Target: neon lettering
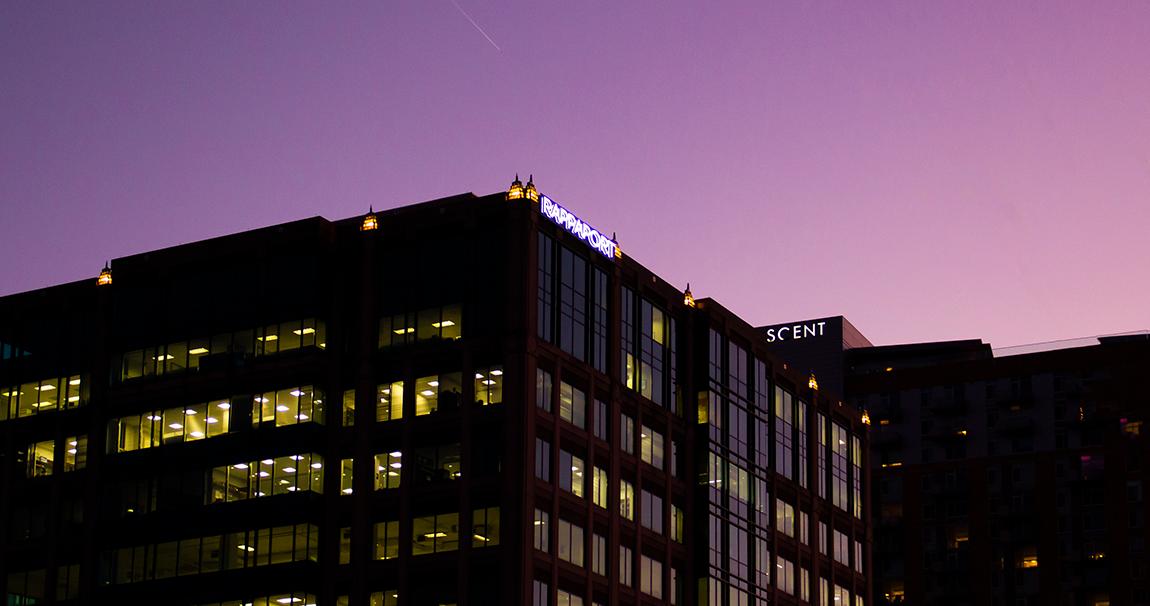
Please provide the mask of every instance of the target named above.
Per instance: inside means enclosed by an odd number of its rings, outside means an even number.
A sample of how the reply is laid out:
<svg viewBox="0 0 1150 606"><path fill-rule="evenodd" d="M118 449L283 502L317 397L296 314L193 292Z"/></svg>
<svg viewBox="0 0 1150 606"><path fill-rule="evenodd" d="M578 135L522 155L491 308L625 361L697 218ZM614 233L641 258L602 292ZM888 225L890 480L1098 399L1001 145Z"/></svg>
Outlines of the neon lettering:
<svg viewBox="0 0 1150 606"><path fill-rule="evenodd" d="M541 196L540 211L543 215L572 234L585 242L592 248L608 258L614 259L616 248L615 243L562 207L555 203L546 196Z"/></svg>

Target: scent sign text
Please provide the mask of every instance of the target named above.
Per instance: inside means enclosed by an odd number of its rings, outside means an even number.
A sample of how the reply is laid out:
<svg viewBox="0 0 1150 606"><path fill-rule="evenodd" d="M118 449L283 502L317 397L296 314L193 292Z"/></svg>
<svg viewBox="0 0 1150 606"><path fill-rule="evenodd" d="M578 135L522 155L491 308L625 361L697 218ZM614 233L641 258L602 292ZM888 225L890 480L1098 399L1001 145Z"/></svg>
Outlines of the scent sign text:
<svg viewBox="0 0 1150 606"><path fill-rule="evenodd" d="M542 214L571 233L608 258L614 259L616 255L616 243L582 221L574 215L545 196L540 196L540 209Z"/></svg>
<svg viewBox="0 0 1150 606"><path fill-rule="evenodd" d="M766 331L767 342L794 340L811 337L823 336L825 321L820 321L803 324L786 325L767 328Z"/></svg>

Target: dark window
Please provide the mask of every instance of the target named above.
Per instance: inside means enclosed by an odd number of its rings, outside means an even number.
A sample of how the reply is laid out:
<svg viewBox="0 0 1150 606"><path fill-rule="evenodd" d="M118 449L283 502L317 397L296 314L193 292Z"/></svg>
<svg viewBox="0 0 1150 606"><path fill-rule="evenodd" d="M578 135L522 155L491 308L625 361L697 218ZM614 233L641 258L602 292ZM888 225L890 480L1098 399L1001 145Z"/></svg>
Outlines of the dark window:
<svg viewBox="0 0 1150 606"><path fill-rule="evenodd" d="M587 299L587 262L565 247L560 247L559 293L560 310L559 319L558 342L560 348L582 361L586 361L586 344L587 338L586 321Z"/></svg>
<svg viewBox="0 0 1150 606"><path fill-rule="evenodd" d="M536 438L535 469L535 476L545 481L550 482L550 443L542 438Z"/></svg>
<svg viewBox="0 0 1150 606"><path fill-rule="evenodd" d="M551 331L554 305L554 285L553 281L554 249L554 241L540 233L538 247L538 306L537 331L540 337L550 341L552 337Z"/></svg>
<svg viewBox="0 0 1150 606"><path fill-rule="evenodd" d="M594 436L605 441L609 441L608 409L606 403L600 400L595 400L594 421Z"/></svg>

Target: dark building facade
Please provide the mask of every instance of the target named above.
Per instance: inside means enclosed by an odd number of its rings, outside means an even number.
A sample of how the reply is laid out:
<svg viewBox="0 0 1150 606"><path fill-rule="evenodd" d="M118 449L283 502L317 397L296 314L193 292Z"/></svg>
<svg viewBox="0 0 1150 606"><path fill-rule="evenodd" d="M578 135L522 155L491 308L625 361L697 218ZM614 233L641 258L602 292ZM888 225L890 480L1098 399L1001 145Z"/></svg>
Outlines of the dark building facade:
<svg viewBox="0 0 1150 606"><path fill-rule="evenodd" d="M482 197L467 194L334 222L315 218L118 259L96 279L0 298L0 581L8 604L341 605L533 604L542 606L671 604L719 606L813 603L862 606L870 594L869 428L859 412L814 387L805 369L788 368L770 352L764 335L712 300L694 301L644 268L567 210L516 180L510 191Z"/></svg>
<svg viewBox="0 0 1150 606"><path fill-rule="evenodd" d="M995 352L980 340L871 346L864 336L838 342L839 317L761 327L771 349L787 364L815 370L825 391L841 376L841 392L849 406L865 412L874 425L871 445L874 604L1036 606L1147 605L1146 506L1143 491L1148 446L1141 434L1150 406L1150 342L1146 333L1022 347ZM843 319L843 335L855 330Z"/></svg>
<svg viewBox="0 0 1150 606"><path fill-rule="evenodd" d="M846 386L852 404L868 410L876 431L872 435L876 603L959 605L1074 606L1143 605L1147 603L1146 504L1143 492L1150 449L1141 434L1147 415L1150 340L1102 337L1098 345L1029 354L993 357L988 347L977 343L929 344L856 351L872 371L848 376Z"/></svg>

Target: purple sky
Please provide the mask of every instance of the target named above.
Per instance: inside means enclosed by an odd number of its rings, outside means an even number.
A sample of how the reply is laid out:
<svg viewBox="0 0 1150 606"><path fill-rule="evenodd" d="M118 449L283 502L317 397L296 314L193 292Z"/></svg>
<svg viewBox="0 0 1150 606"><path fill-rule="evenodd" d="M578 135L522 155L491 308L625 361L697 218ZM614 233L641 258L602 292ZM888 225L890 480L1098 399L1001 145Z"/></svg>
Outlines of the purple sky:
<svg viewBox="0 0 1150 606"><path fill-rule="evenodd" d="M394 0L367 2L34 2L0 1L0 296L95 276L107 259L316 215L336 219L469 191L484 194L506 189L516 172L601 231L617 234L623 250L666 279L717 300L755 325L844 314L877 345L974 337L1003 346L1150 328L1150 1L1101 2L764 2L455 0Z"/></svg>

